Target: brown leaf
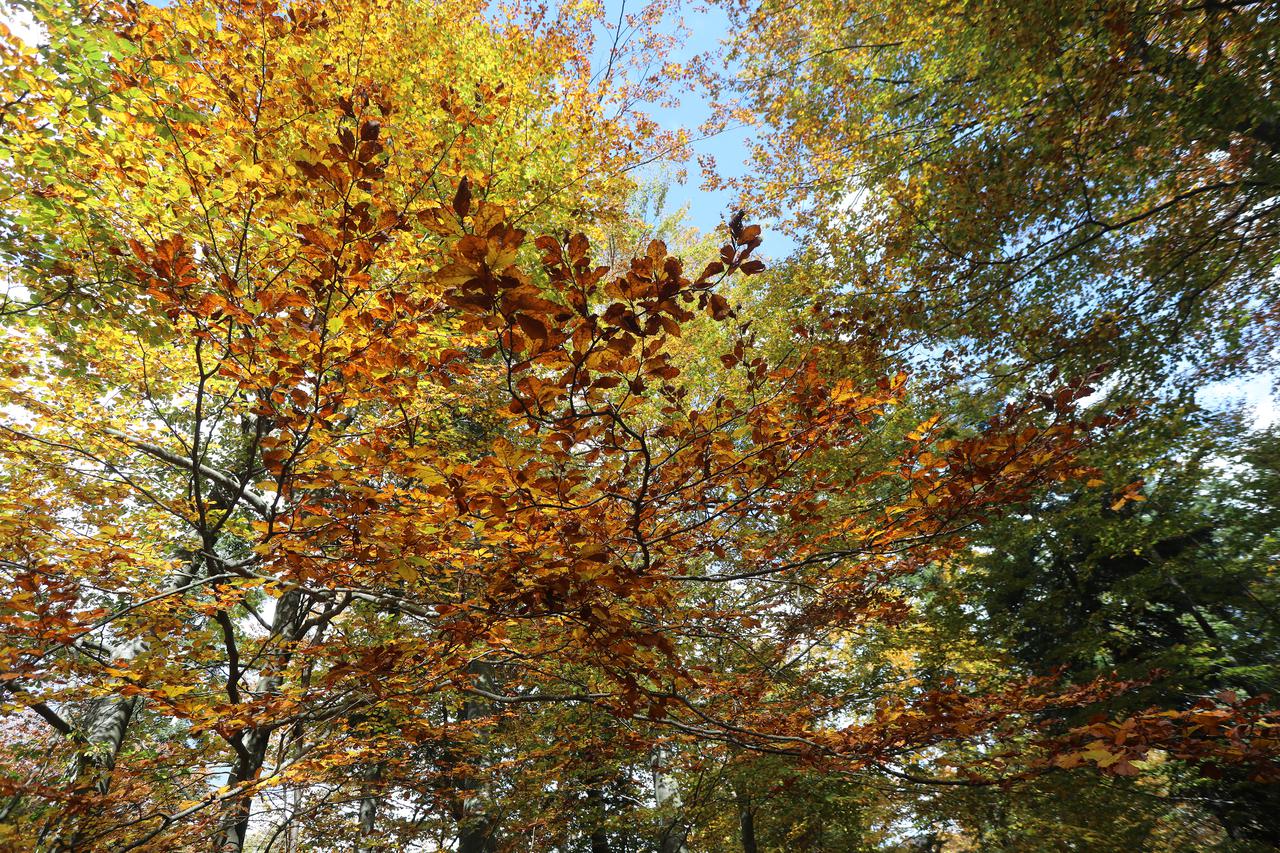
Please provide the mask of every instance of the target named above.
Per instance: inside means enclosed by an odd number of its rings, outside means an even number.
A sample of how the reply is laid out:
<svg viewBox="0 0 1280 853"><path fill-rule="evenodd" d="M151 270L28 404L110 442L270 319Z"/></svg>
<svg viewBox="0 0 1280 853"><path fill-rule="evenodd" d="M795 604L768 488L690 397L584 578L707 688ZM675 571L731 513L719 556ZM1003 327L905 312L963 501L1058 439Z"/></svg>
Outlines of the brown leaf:
<svg viewBox="0 0 1280 853"><path fill-rule="evenodd" d="M472 194L469 180L465 175L460 180L452 205L453 209L459 218L465 217L469 211L472 198Z"/></svg>

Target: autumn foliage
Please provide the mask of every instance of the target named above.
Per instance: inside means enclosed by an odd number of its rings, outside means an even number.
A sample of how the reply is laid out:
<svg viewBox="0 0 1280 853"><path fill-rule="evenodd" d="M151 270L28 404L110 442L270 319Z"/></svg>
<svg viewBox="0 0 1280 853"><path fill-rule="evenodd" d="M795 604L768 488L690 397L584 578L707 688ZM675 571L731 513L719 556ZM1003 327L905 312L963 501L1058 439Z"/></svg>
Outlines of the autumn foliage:
<svg viewBox="0 0 1280 853"><path fill-rule="evenodd" d="M785 755L832 774L874 772L979 786L1086 764L1127 776L1157 748L1166 756L1273 777L1273 711L1237 696L1081 724L1070 714L1135 685L1107 679L1073 687L1054 677L953 678L870 696L830 687L838 649L893 632L912 609L911 578L965 549L967 530L1008 512L1045 485L1091 481L1079 452L1133 414L1080 418L1083 381L1010 402L976 426L910 413L905 374L854 378L829 357L838 322L818 309L779 340L763 341L734 308L732 284L763 273L760 227L732 217L717 256L678 259L656 238L636 258L610 264L599 248L624 221L629 166L672 142L626 111L632 90L585 74L585 19L512 9L496 24L480 4L226 3L46 9L47 50L5 42L5 133L10 142L2 257L11 283L0 385L0 605L4 822L0 846L47 850L310 849L562 849L598 833L607 816L574 804L600 790L620 753L661 757L684 743L718 756ZM940 744L989 743L983 761L921 770L920 757ZM1117 507L1141 498L1136 485L1111 496ZM52 57L75 42L74 67Z"/></svg>

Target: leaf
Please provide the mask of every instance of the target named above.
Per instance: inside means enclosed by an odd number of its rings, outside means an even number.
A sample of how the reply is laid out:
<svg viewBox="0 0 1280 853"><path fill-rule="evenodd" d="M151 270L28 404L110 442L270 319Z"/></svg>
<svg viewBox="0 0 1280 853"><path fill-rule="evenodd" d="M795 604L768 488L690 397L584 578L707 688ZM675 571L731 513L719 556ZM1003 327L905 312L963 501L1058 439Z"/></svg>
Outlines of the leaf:
<svg viewBox="0 0 1280 853"><path fill-rule="evenodd" d="M439 269L435 274L436 281L442 287L452 289L462 287L477 277L478 270L466 264L459 262L452 262Z"/></svg>
<svg viewBox="0 0 1280 853"><path fill-rule="evenodd" d="M332 253L337 248L337 244L331 237L312 225L303 224L298 226L298 232L303 242L318 246Z"/></svg>
<svg viewBox="0 0 1280 853"><path fill-rule="evenodd" d="M579 556L584 560L602 563L607 562L609 558L609 550L607 546L599 543L591 543L582 547L579 551Z"/></svg>
<svg viewBox="0 0 1280 853"><path fill-rule="evenodd" d="M164 685L159 688L164 695L169 698L176 698L195 691L197 688L186 685Z"/></svg>
<svg viewBox="0 0 1280 853"><path fill-rule="evenodd" d="M713 293L709 295L708 306L708 312L715 320L723 320L731 316L733 312L729 305L728 301L721 295Z"/></svg>
<svg viewBox="0 0 1280 853"><path fill-rule="evenodd" d="M460 180L452 204L453 210L459 218L465 217L470 209L472 197L469 178L464 175Z"/></svg>
<svg viewBox="0 0 1280 853"><path fill-rule="evenodd" d="M544 323L531 315L524 313L516 314L516 321L520 329L528 339L536 345L534 349L542 349L547 345L548 335L548 329Z"/></svg>

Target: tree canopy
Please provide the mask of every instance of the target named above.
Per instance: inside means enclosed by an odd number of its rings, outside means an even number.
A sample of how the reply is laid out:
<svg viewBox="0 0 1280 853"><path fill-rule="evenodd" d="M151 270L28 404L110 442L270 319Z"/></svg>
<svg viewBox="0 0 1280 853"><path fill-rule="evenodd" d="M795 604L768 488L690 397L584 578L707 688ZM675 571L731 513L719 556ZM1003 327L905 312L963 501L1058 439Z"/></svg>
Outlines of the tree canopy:
<svg viewBox="0 0 1280 853"><path fill-rule="evenodd" d="M407 0L185 0L166 6L31 0L39 44L0 30L0 259L6 286L0 317L0 848L18 850L812 851L938 849L1245 849L1274 841L1275 726L1277 437L1195 403L1204 383L1267 363L1276 313L1274 22L1264 4L1016 8L990 3L732 5L724 54L673 62L669 3L639 9ZM654 117L674 88L711 83L724 115L759 126L754 167L739 183L746 208L696 230L652 212L648 167L685 157L693 133ZM779 263L764 261L765 218L790 231L800 248Z"/></svg>

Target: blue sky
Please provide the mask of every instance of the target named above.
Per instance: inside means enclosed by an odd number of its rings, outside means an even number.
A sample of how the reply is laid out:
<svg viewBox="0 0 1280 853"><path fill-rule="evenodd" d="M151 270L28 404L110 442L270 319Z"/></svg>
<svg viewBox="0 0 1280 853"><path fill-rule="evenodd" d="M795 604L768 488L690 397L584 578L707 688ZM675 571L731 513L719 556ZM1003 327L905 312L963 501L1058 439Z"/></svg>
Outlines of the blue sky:
<svg viewBox="0 0 1280 853"><path fill-rule="evenodd" d="M687 222L701 231L710 231L731 215L735 206L735 194L727 190L708 191L701 188L703 177L696 155L712 155L724 177L742 177L747 171L745 161L753 129L738 126L704 139L699 137L698 129L711 115L712 105L703 91L681 91L679 106L674 108L654 106L648 111L662 127L671 130L686 128L693 139L694 157L682 164L688 171L684 184L670 183L666 205L671 211L687 203L689 210ZM730 30L728 19L721 8L696 2L685 4L670 17L681 15L688 30L686 39L670 56L670 61L683 62L698 54L718 49L721 37ZM779 258L787 255L794 244L782 234L756 219L765 228L762 252L766 257ZM603 20L613 23L618 20L620 8L627 13L640 12L646 0L604 0L605 8ZM596 60L601 63L606 60L612 36L601 28ZM665 32L674 32L674 21L668 19ZM647 176L656 177L661 173L655 168Z"/></svg>

